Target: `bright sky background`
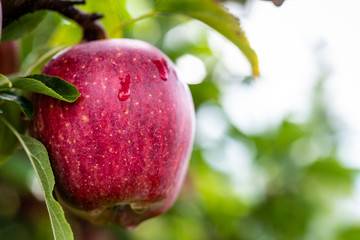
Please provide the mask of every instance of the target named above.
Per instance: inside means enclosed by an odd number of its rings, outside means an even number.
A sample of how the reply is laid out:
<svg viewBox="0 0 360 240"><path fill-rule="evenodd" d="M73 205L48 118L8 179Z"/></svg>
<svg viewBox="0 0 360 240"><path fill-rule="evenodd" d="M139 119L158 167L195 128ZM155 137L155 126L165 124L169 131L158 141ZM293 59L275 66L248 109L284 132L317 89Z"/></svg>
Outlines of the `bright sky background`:
<svg viewBox="0 0 360 240"><path fill-rule="evenodd" d="M309 95L323 68L330 70L329 75L325 82L325 89L332 119L339 130L340 156L346 166L360 169L360 71L360 0L354 0L341 1L335 0L287 0L280 8L275 7L269 2L257 1L246 11L239 9L231 9L242 19L242 25L252 46L258 54L262 76L257 82L249 87L240 87L236 89L231 89L229 97L225 98L225 103L228 102L228 112L240 128L249 133L255 133L272 126L276 126L282 119L290 114L295 116L295 120L301 120L309 111ZM339 201L337 210L343 221L351 221L359 218L360 214L359 206L360 202L360 177L356 185L353 197ZM235 101L238 111L233 107Z"/></svg>
<svg viewBox="0 0 360 240"><path fill-rule="evenodd" d="M328 75L324 84L326 99L331 114L330 118L339 131L340 157L346 166L360 169L360 96L360 0L339 1L335 0L288 0L280 7L276 7L270 2L255 0L252 5L245 9L234 3L226 4L231 12L241 19L241 25L259 58L261 77L255 83L248 85L235 84L225 91L223 101L225 110L235 124L245 133L256 134L278 126L284 118L290 117L291 120L299 122L306 120L311 110L311 98L314 86L325 71ZM240 142L235 143L231 139L219 140L224 136L227 126L219 108L210 104L202 106L197 113L197 141L209 150L205 158L210 165L233 176L241 194L251 197L261 192L264 181L258 178L263 174L248 175L255 170L250 171L252 154L248 145L241 146ZM223 76L226 71L234 78L249 75L251 70L247 61L237 48L215 32L208 31L209 45L214 54L221 59L222 66L217 66L215 72ZM192 21L169 32L166 37L165 46L175 47L186 39L195 42L202 33L204 28L200 23ZM198 83L205 75L203 65L193 56L185 55L176 62L180 74L189 83ZM340 203L340 212L348 219L349 214L356 218L360 218L360 177L353 198L347 199ZM258 192L252 192L255 188ZM322 144L327 145L325 140Z"/></svg>
<svg viewBox="0 0 360 240"><path fill-rule="evenodd" d="M312 90L323 70L330 70L325 86L331 117L339 130L340 156L346 166L360 169L360 8L360 0L288 0L280 7L276 7L270 2L256 0L249 8L244 9L235 4L227 4L233 14L240 18L242 27L259 58L261 78L251 85L243 85L237 84L227 89L223 101L225 110L239 129L249 134L256 134L278 126L284 118L291 116L292 120L301 122L306 119L310 111ZM209 164L218 170L229 173L240 194L251 201L264 191L266 180L264 174L255 169L251 161L254 156L250 145L228 138L222 140L228 126L220 108L210 104L204 104L197 113L197 142L207 149L204 157ZM210 31L202 24L196 21L192 21L167 32L164 48L175 48L185 41L198 42L204 32L208 35L210 48L224 66L218 66L215 72L224 75L224 67L233 77L250 75L251 70L247 61L239 50L217 33ZM186 54L175 61L180 77L190 84L200 83L206 75L205 65L201 60L191 54ZM352 198L340 199L334 211L337 216L336 221L356 221L360 219L360 177L358 177ZM38 196L39 186L33 181L29 181L33 192ZM331 222L326 228L331 229L330 224L337 225Z"/></svg>
<svg viewBox="0 0 360 240"><path fill-rule="evenodd" d="M276 125L285 117L291 114L295 121L307 117L311 91L323 68L330 69L330 74L325 83L328 103L335 123L341 130L339 137L341 144L340 153L346 165L360 168L360 110L357 106L360 102L360 60L360 0L348 0L343 2L335 0L288 0L280 7L276 7L270 2L256 1L246 10L229 5L233 13L240 17L242 25L252 46L258 54L262 77L254 84L249 87L240 87L231 90L229 95L225 100L229 107L228 111L240 128L249 133L255 133ZM236 67L245 74L249 69L245 67L241 68ZM234 51L228 50L227 58L234 55ZM238 110L234 110L234 101ZM233 64L240 63L233 60Z"/></svg>

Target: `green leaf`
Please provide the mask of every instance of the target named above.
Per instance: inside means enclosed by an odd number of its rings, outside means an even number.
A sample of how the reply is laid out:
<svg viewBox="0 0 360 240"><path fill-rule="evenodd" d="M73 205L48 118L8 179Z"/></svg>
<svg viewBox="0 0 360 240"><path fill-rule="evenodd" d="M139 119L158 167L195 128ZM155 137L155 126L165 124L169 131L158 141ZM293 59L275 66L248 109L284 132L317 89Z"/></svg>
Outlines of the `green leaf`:
<svg viewBox="0 0 360 240"><path fill-rule="evenodd" d="M28 192L32 189L29 189L29 175L33 175L34 173L31 163L27 159L26 153L23 149L19 149L13 153L10 159L0 167L0 176L1 180L5 182L10 183L12 187L16 188L15 187L23 192ZM0 125L2 124L10 133L13 138L18 142L18 140L8 127L0 120Z"/></svg>
<svg viewBox="0 0 360 240"><path fill-rule="evenodd" d="M8 89L12 87L12 84L10 80L5 76L1 74L0 75L0 90L3 89Z"/></svg>
<svg viewBox="0 0 360 240"><path fill-rule="evenodd" d="M253 76L259 76L259 69L257 56L251 47L243 31L240 26L238 19L225 10L225 8L212 0L185 0L181 1L175 0L155 0L154 5L156 11L160 13L165 13L169 14L174 13L185 15L203 22L217 31L237 46L243 53L248 60L252 68Z"/></svg>
<svg viewBox="0 0 360 240"><path fill-rule="evenodd" d="M360 227L354 224L354 226L343 229L338 233L338 235L335 240L358 240L358 239L360 235Z"/></svg>
<svg viewBox="0 0 360 240"><path fill-rule="evenodd" d="M31 75L27 77L23 77L16 79L13 83L13 87L47 95L67 102L74 102L80 95L80 94L75 86L58 77L49 76L40 74L34 74L36 75Z"/></svg>
<svg viewBox="0 0 360 240"><path fill-rule="evenodd" d="M17 148L19 143L17 139L3 122L0 121L0 165L2 164L13 155ZM6 101L1 104L1 110L2 112L1 116L13 125L16 130L21 133L25 133L27 127L27 123L21 116L21 111L17 103L10 101Z"/></svg>
<svg viewBox="0 0 360 240"><path fill-rule="evenodd" d="M62 50L66 48L67 46L62 45L62 46L51 47L42 48L34 50L30 53L27 56L22 62L20 70L23 74L21 75L29 75L33 73L34 72L40 72L43 65L47 62L57 53Z"/></svg>
<svg viewBox="0 0 360 240"><path fill-rule="evenodd" d="M19 18L19 20L13 22L3 29L1 41L11 41L20 38L25 35L33 31L46 15L46 11L35 11L37 12L26 14Z"/></svg>
<svg viewBox="0 0 360 240"><path fill-rule="evenodd" d="M209 81L203 81L201 84L197 84L189 85L189 87L193 96L197 96L193 99L195 107L198 107L203 103L207 101L217 101L219 98L219 94L220 96L219 90L214 83L215 82Z"/></svg>
<svg viewBox="0 0 360 240"><path fill-rule="evenodd" d="M34 114L34 110L31 102L26 98L20 95L18 95L15 93L8 91L4 91L0 92L0 100L8 101L16 103L20 108L23 113L25 114L28 119L32 119Z"/></svg>
<svg viewBox="0 0 360 240"><path fill-rule="evenodd" d="M324 158L326 159L321 159L315 162L308 167L306 177L311 180L311 189L315 188L315 184L319 184L324 192L326 188L330 189L333 194L336 190L340 190L342 192L350 192L353 183L353 179L356 173L353 169L347 168L341 165L336 158Z"/></svg>
<svg viewBox="0 0 360 240"><path fill-rule="evenodd" d="M299 194L297 195L282 188L282 191L272 193L267 195L266 198L255 207L252 213L252 217L254 217L264 229L270 229L271 234L269 239L302 239L308 228L309 222L313 216L313 209L310 201L305 197ZM293 224L289 224L289 219L293 219Z"/></svg>
<svg viewBox="0 0 360 240"><path fill-rule="evenodd" d="M28 136L23 135L19 134L13 126L4 119L0 117L0 119L13 133L17 137L24 149L30 160L31 164L32 164L38 179L41 187L44 193L46 205L49 213L50 219L51 224L55 240L69 240L73 239L72 231L69 224L67 222L63 210L60 205L53 197L52 193L55 183L54 178L46 149L42 143Z"/></svg>

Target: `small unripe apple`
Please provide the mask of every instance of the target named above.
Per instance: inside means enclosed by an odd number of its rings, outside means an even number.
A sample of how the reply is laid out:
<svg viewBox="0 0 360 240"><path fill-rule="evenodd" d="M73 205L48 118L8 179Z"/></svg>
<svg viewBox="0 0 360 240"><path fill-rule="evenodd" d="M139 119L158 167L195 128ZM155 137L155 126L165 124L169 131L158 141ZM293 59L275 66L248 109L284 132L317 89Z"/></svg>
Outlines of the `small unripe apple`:
<svg viewBox="0 0 360 240"><path fill-rule="evenodd" d="M112 39L95 41L74 46L57 55L44 66L42 73L63 78L77 87L82 96L74 103L67 103L42 95L34 95L35 115L30 128L30 134L40 140L47 148L55 177L58 196L61 202L74 212L94 222L118 224L127 228L133 228L144 220L164 213L175 201L183 182L192 148L194 131L194 108L188 87L178 79L172 62L158 49L142 41L126 39Z"/></svg>

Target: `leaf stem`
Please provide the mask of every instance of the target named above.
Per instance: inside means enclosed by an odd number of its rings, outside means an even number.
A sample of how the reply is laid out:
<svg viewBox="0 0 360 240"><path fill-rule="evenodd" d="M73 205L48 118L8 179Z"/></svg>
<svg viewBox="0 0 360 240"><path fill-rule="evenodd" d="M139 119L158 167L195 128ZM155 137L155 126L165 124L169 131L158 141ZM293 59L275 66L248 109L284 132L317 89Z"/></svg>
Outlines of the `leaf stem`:
<svg viewBox="0 0 360 240"><path fill-rule="evenodd" d="M0 119L11 131L18 139L23 146L25 144L23 143L20 135L14 127L5 119L1 117L0 118ZM27 150L26 145L24 149L27 153Z"/></svg>
<svg viewBox="0 0 360 240"><path fill-rule="evenodd" d="M42 143L28 136L24 135L20 135L17 131L7 120L0 116L0 121L2 121L18 139L25 151L28 156L31 163L35 171L36 176L43 191L45 198L45 202L49 213L50 221L53 232L54 240L73 240L73 234L71 228L66 219L63 211L60 205L52 196L52 192L54 188L54 177L51 168L48 156L46 149Z"/></svg>
<svg viewBox="0 0 360 240"><path fill-rule="evenodd" d="M154 10L153 10L149 12L136 18L131 19L123 23L121 27L123 28L129 25L142 20L148 18L153 17L157 12Z"/></svg>
<svg viewBox="0 0 360 240"><path fill-rule="evenodd" d="M67 47L68 46L60 45L62 46L58 46L50 50L44 54L39 58L38 59L33 65L28 68L26 72L24 72L24 76L28 76L29 75L43 62L48 58Z"/></svg>

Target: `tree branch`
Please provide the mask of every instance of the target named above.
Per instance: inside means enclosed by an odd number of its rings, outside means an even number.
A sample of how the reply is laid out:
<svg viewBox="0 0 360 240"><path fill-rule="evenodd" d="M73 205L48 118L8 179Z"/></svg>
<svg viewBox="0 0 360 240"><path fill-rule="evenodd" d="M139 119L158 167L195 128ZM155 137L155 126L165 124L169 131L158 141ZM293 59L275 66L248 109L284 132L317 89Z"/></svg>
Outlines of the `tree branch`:
<svg viewBox="0 0 360 240"><path fill-rule="evenodd" d="M107 38L106 32L101 24L97 20L104 16L101 14L95 13L91 14L74 7L74 5L79 4L84 4L87 2L84 0L78 0L76 1L66 0L2 0L3 8L4 9L3 16L3 27L5 27L25 14L28 13L34 12L38 10L51 10L56 11L69 18L74 20L82 27L83 31L83 40L89 41Z"/></svg>
<svg viewBox="0 0 360 240"><path fill-rule="evenodd" d="M275 4L273 5L280 6L281 6L285 0L268 0L266 1L271 1Z"/></svg>

